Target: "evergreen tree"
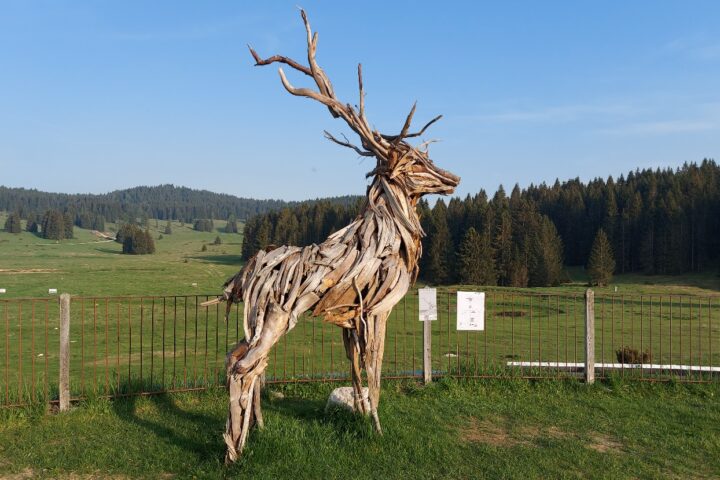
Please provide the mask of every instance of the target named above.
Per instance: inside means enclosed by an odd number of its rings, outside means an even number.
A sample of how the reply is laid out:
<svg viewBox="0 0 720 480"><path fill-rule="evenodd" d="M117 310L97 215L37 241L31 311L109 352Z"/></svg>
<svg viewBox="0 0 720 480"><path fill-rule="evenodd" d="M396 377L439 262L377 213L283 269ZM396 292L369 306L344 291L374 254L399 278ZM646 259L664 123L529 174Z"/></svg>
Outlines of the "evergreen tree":
<svg viewBox="0 0 720 480"><path fill-rule="evenodd" d="M128 224L122 227L122 240L123 248L122 252L125 254L134 254L138 255L145 254L151 254L155 252L155 243L148 229L144 230L136 225Z"/></svg>
<svg viewBox="0 0 720 480"><path fill-rule="evenodd" d="M43 238L54 240L60 240L66 238L65 218L61 212L57 210L48 210L43 217L42 226L42 234Z"/></svg>
<svg viewBox="0 0 720 480"><path fill-rule="evenodd" d="M74 238L74 220L73 216L71 212L67 212L63 214L63 227L64 229L63 238L70 239Z"/></svg>
<svg viewBox="0 0 720 480"><path fill-rule="evenodd" d="M22 230L21 225L21 219L19 213L13 211L8 217L4 225L4 230L9 233L19 234Z"/></svg>
<svg viewBox="0 0 720 480"><path fill-rule="evenodd" d="M528 284L531 286L556 286L560 284L562 275L563 261L563 248L562 241L552 221L547 216L542 216L537 234L533 236L532 249L532 257L529 275L529 280Z"/></svg>
<svg viewBox="0 0 720 480"><path fill-rule="evenodd" d="M172 234L172 230L171 221L168 219L164 230L164 234L168 235Z"/></svg>
<svg viewBox="0 0 720 480"><path fill-rule="evenodd" d="M450 233L447 222L446 209L444 202L440 198L432 210L432 226L429 247L427 254L428 258L427 266L428 268L425 277L431 282L437 284L443 284L451 280L451 268L450 255L452 254L451 239Z"/></svg>
<svg viewBox="0 0 720 480"><path fill-rule="evenodd" d="M511 285L511 272L518 269L517 265L513 266L512 223L509 210L505 209L501 211L498 221L494 241L494 247L496 254L496 264L499 285L506 286Z"/></svg>
<svg viewBox="0 0 720 480"><path fill-rule="evenodd" d="M459 265L460 269L459 274L461 282L467 284L495 286L497 282L491 238L488 234L479 234L474 227L470 227L465 234L462 241L459 253Z"/></svg>
<svg viewBox="0 0 720 480"><path fill-rule="evenodd" d="M597 285L599 286L608 285L612 278L615 267L615 261L610 243L603 229L599 229L593 243L587 265L587 269L591 285Z"/></svg>
<svg viewBox="0 0 720 480"><path fill-rule="evenodd" d="M234 214L231 214L228 218L227 223L225 229L225 233L238 233L238 229L237 220Z"/></svg>
<svg viewBox="0 0 720 480"><path fill-rule="evenodd" d="M38 223L40 221L37 216L37 215L34 214L29 216L27 221L26 224L26 231L30 232L31 233L38 233L40 227Z"/></svg>
<svg viewBox="0 0 720 480"><path fill-rule="evenodd" d="M214 228L214 224L212 219L198 219L194 221L193 229L197 231L208 232L212 232Z"/></svg>
<svg viewBox="0 0 720 480"><path fill-rule="evenodd" d="M222 244L222 241L219 235L217 235L213 243L213 245L218 245Z"/></svg>

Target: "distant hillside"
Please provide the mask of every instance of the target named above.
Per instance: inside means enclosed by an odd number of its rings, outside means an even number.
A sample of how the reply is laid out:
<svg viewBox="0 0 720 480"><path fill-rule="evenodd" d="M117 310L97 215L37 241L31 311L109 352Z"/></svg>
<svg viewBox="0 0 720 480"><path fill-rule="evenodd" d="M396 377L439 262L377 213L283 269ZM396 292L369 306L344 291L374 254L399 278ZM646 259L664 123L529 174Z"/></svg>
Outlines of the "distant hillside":
<svg viewBox="0 0 720 480"><path fill-rule="evenodd" d="M158 186L141 186L123 190L119 190L104 194L71 194L43 192L33 189L0 187L0 210L9 211L19 211L23 219L34 213L42 213L49 209L69 210L75 213L85 212L103 216L105 220L112 222L129 217L139 218L145 216L152 218L181 220L187 222L200 218L226 219L232 213L242 221L252 216L306 203L314 203L320 200L311 200L304 202L288 202L280 200L257 200L167 184ZM354 204L359 197L355 196L346 196L322 199L342 205Z"/></svg>

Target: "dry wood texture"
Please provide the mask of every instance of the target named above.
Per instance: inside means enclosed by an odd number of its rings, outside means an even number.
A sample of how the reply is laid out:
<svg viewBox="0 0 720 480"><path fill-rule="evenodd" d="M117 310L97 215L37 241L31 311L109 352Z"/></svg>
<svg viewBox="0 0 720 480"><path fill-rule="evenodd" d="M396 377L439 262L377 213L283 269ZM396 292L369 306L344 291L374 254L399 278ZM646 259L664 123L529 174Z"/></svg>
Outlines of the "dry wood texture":
<svg viewBox="0 0 720 480"><path fill-rule="evenodd" d="M372 178L363 212L349 225L329 237L321 244L304 247L282 246L261 251L248 262L241 271L225 283L223 295L210 303L227 301L228 311L233 302L244 302L244 338L227 356L227 369L230 404L225 436L227 447L226 462L234 462L244 447L249 430L255 422L262 426L260 400L261 381L272 346L295 325L300 315L308 310L343 329L343 340L351 366L356 410L372 416L376 430L381 431L377 410L379 399L386 321L391 310L417 278L423 232L416 210L416 203L422 195L433 193L451 194L460 181L458 177L435 166L429 158L426 144L416 147L407 143L406 139L419 136L440 117L433 119L418 132L409 133L416 106L409 113L399 135L384 135L372 129L366 119L361 65L358 65L359 105L355 107L341 102L335 96L331 82L315 60L319 35L312 33L305 11L300 10L307 33L308 67L280 55L263 59L250 47L257 66L282 63L312 78L318 90L292 87L281 68L279 72L282 83L289 93L313 99L325 105L334 118L342 118L360 138L360 146L353 145L346 139L340 140L325 131L327 138L364 156L377 158L376 168L367 175ZM370 411L366 411L362 396L362 368L367 373Z"/></svg>

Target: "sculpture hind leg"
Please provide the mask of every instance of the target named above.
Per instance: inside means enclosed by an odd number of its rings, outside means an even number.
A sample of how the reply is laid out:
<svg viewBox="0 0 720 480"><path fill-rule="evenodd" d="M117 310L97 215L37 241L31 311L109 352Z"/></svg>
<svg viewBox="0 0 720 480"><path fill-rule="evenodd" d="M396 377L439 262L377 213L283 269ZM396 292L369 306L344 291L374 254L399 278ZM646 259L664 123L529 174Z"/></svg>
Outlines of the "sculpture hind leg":
<svg viewBox="0 0 720 480"><path fill-rule="evenodd" d="M268 356L272 347L287 330L289 318L289 314L281 309L278 305L272 304L267 310L259 337L250 332L256 340L249 344L245 341L240 342L228 356L226 365L230 400L229 409L224 438L227 446L226 463L235 462L244 448L249 431L255 422L262 426L262 415L260 407L260 392L262 385L262 377L268 362Z"/></svg>
<svg viewBox="0 0 720 480"><path fill-rule="evenodd" d="M348 359L351 363L351 374L353 385L353 394L355 411L364 415L370 413L369 403L367 398L363 395L362 380L362 354L361 350L360 339L355 329L343 328L342 332L343 341Z"/></svg>
<svg viewBox="0 0 720 480"><path fill-rule="evenodd" d="M375 429L378 433L382 434L382 431L377 410L378 409L381 386L381 378L387 315L385 314L371 315L367 318L366 352L365 367L368 379L370 410Z"/></svg>

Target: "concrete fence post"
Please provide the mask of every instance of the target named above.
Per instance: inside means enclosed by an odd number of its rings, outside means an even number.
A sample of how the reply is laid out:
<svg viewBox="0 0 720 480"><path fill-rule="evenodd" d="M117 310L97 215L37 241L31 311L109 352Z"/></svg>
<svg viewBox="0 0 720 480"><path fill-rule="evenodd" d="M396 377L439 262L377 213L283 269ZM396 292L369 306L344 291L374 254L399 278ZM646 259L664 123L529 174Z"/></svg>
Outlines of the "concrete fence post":
<svg viewBox="0 0 720 480"><path fill-rule="evenodd" d="M585 366L584 370L585 380L586 384L593 384L595 379L595 324L594 305L595 307L594 292L592 289L587 289L585 295Z"/></svg>
<svg viewBox="0 0 720 480"><path fill-rule="evenodd" d="M70 295L64 292L60 297L60 327L59 325L60 337L59 366L59 411L68 411L70 407L70 377L69 373L70 353Z"/></svg>
<svg viewBox="0 0 720 480"><path fill-rule="evenodd" d="M428 384L432 382L432 368L431 345L431 330L432 322L427 320L423 322L423 375L424 383Z"/></svg>

